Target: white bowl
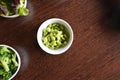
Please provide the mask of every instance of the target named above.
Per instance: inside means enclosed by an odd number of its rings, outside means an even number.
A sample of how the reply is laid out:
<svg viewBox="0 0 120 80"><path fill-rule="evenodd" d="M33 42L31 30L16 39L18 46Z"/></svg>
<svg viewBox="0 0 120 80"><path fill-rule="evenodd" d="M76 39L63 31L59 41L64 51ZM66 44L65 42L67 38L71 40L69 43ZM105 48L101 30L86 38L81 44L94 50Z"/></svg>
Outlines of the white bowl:
<svg viewBox="0 0 120 80"><path fill-rule="evenodd" d="M50 54L56 55L59 54L63 53L69 49L73 41L73 31L71 27L65 20L57 18L51 18L53 19L49 19L42 23L39 28L37 34L37 40L40 47L46 52ZM70 35L69 40L66 46L60 48L55 50L53 50L45 46L42 41L42 35L43 29L45 29L49 24L53 24L51 23L59 23L65 26L68 31L69 35Z"/></svg>
<svg viewBox="0 0 120 80"><path fill-rule="evenodd" d="M3 16L1 17L10 18L15 18L20 16L17 14L14 15L8 16ZM25 0L24 8L25 7L26 9L27 4L27 0Z"/></svg>
<svg viewBox="0 0 120 80"><path fill-rule="evenodd" d="M9 79L10 80L14 78L17 74L20 69L21 63L20 55L18 53L15 49L10 46L2 44L0 46L5 46L9 48L16 53L18 61L18 67L16 71Z"/></svg>

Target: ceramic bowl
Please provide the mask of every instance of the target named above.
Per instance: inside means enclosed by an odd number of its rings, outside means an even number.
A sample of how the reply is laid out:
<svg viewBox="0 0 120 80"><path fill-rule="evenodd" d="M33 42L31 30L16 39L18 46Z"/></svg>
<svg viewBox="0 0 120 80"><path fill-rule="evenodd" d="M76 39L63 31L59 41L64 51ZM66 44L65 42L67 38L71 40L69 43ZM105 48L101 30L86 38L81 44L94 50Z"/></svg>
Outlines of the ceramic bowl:
<svg viewBox="0 0 120 80"><path fill-rule="evenodd" d="M3 16L1 17L8 18L15 18L20 16L17 14L14 15L8 16ZM26 9L27 4L27 0L25 0L24 6Z"/></svg>
<svg viewBox="0 0 120 80"><path fill-rule="evenodd" d="M18 53L13 47L7 45L1 44L0 43L0 48L2 46L6 46L7 48L11 50L17 55L18 65L17 70L15 72L9 79L10 80L14 78L16 76L20 69L21 63L20 55Z"/></svg>
<svg viewBox="0 0 120 80"><path fill-rule="evenodd" d="M46 52L50 54L57 55L57 54L61 54L65 52L69 49L72 44L73 40L73 31L70 25L69 24L69 23L62 19L56 18L53 18L49 19L43 22L40 26L37 33L37 39L38 43L41 48L42 49ZM67 31L69 34L69 38L68 42L66 46L62 47L59 48L54 50L47 47L43 44L42 39L42 33L45 28L50 24L52 24L53 23L58 23L64 25L66 27Z"/></svg>

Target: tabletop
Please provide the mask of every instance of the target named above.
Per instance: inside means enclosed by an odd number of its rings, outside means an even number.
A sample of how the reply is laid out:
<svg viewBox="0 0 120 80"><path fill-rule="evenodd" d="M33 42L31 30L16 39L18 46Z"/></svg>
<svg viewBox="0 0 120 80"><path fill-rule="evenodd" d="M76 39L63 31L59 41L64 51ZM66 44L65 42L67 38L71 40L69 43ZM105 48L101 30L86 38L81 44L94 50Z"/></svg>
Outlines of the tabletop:
<svg viewBox="0 0 120 80"><path fill-rule="evenodd" d="M29 15L25 17L19 17L11 19L4 18L0 17L0 44L5 44L14 47L19 53L20 54L22 63L21 66L19 73L15 76L13 80L120 80L120 25L120 14L119 16L120 10L119 1L117 0L28 0L27 7L30 11ZM42 22L51 18L60 18L66 20L71 26L73 30L74 36L73 44L71 46L68 51L67 51L62 54L58 55L52 55L48 54L42 50L39 46L37 42L37 31Z"/></svg>

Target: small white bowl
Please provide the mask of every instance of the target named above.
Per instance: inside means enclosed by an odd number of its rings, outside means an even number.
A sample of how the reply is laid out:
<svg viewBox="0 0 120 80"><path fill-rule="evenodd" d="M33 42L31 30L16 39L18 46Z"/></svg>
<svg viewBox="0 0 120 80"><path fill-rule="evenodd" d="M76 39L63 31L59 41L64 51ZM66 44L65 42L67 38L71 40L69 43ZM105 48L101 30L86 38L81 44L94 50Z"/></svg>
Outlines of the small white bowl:
<svg viewBox="0 0 120 80"><path fill-rule="evenodd" d="M14 15L8 16L3 16L1 17L8 18L15 18L20 16L17 14ZM27 4L27 0L25 0L24 8L25 7L26 9Z"/></svg>
<svg viewBox="0 0 120 80"><path fill-rule="evenodd" d="M63 53L69 49L72 44L73 40L73 31L71 27L65 20L57 18L51 18L53 19L49 19L42 23L39 28L37 34L37 40L40 47L46 52L50 54L56 55L59 54ZM53 50L45 46L42 41L42 34L44 29L50 24L52 24L53 23L59 23L65 26L69 34L69 40L66 46L60 48L55 50Z"/></svg>
<svg viewBox="0 0 120 80"><path fill-rule="evenodd" d="M6 46L7 47L16 53L18 61L18 67L16 71L9 79L10 80L14 78L17 74L20 69L21 63L20 55L18 53L15 49L10 46L2 44L0 46Z"/></svg>

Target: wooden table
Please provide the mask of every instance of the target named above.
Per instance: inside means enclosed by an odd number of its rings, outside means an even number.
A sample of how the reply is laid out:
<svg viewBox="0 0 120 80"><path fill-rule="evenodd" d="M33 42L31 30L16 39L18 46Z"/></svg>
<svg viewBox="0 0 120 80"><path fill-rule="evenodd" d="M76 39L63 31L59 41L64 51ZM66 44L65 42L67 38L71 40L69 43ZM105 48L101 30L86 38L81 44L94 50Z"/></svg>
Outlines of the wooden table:
<svg viewBox="0 0 120 80"><path fill-rule="evenodd" d="M120 19L119 8L117 9L116 4L115 0L60 0L28 0L28 4L27 6L30 11L30 14L26 17L20 17L12 19L8 19L0 17L0 44L6 44L15 48L19 53L21 57L22 63L21 68L19 72L13 80L120 80L120 36L119 23ZM72 27L74 34L74 40L72 45L68 51L60 55L55 56L45 53L39 46L36 39L37 31L41 23L50 18L54 18L55 17L60 18L66 20Z"/></svg>

